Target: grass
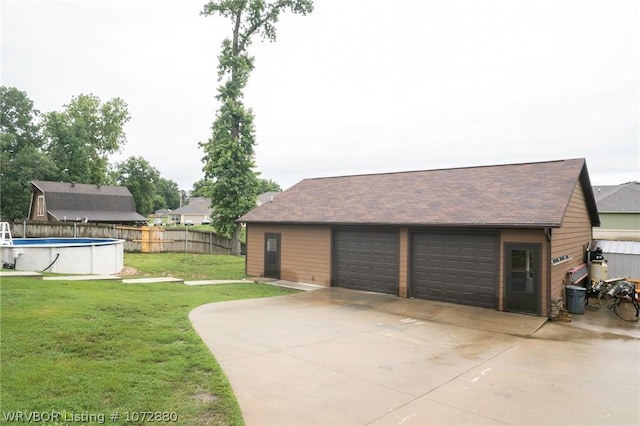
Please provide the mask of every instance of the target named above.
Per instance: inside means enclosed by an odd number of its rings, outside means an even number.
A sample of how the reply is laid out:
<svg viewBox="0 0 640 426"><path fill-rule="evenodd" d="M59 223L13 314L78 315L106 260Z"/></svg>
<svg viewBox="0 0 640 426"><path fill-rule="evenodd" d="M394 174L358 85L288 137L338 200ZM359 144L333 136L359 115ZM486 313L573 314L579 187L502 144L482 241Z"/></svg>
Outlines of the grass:
<svg viewBox="0 0 640 426"><path fill-rule="evenodd" d="M236 256L197 255L186 253L159 253L151 255L144 253L125 253L124 260L125 265L133 267L142 272L138 275L147 277L170 276L182 278L186 280L207 279L240 279L245 277L244 270L244 258Z"/></svg>
<svg viewBox="0 0 640 426"><path fill-rule="evenodd" d="M83 414L105 415L105 424L153 424L158 422L134 421L126 422L125 412L174 412L178 417L176 424L188 425L197 424L242 425L243 420L234 395L221 369L188 320L188 313L195 307L205 303L288 294L290 290L254 283L208 286L186 286L179 284L128 285L116 282L47 281L25 278L2 278L0 287L1 305L0 319L1 393L1 416L14 411L67 413L56 424L79 424L71 417ZM144 274L165 273L182 277L179 272L184 271L200 277L202 267L213 274L210 278L242 276L243 262L241 258L226 259L208 255L188 255L193 261L192 271L188 272L183 256L166 256L158 254L126 255L125 264L136 267ZM121 414L117 422L110 422L113 412ZM7 421L0 417L0 423Z"/></svg>

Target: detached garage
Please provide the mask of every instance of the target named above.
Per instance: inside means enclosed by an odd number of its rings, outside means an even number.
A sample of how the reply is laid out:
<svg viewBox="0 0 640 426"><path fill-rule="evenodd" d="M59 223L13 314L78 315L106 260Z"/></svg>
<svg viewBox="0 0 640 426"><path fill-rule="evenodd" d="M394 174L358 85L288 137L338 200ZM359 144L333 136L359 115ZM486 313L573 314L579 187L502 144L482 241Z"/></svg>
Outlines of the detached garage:
<svg viewBox="0 0 640 426"><path fill-rule="evenodd" d="M247 225L247 274L368 291L547 316L552 297L562 297L567 280L567 271L583 262L586 247L592 238L591 227L600 225L585 161L581 159L548 162L335 177L303 180L268 203L264 204L237 220Z"/></svg>

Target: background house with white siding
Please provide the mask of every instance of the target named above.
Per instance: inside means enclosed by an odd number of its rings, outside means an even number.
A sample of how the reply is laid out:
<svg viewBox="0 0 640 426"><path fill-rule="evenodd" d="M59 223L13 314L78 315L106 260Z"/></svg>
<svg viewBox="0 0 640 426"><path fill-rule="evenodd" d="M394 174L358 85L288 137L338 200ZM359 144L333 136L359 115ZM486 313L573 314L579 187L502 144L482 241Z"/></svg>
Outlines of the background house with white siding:
<svg viewBox="0 0 640 426"><path fill-rule="evenodd" d="M186 205L174 210L169 213L170 222L176 224L183 224L187 221L191 221L194 224L201 224L203 221L210 220L213 213L213 210L211 206L211 201L203 197L192 197Z"/></svg>

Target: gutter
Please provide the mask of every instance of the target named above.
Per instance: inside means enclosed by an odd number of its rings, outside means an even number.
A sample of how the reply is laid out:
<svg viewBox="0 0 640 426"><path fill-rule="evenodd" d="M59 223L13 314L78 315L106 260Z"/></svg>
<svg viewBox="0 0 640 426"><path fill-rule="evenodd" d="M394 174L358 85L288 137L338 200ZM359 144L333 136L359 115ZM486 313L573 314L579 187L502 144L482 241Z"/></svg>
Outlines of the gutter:
<svg viewBox="0 0 640 426"><path fill-rule="evenodd" d="M549 319L551 316L551 292L552 284L551 286L552 274L552 269L553 265L551 264L552 250L552 228L545 228L544 230L547 241L547 257L546 261L548 266L547 269L546 285L547 303L547 310L546 315Z"/></svg>

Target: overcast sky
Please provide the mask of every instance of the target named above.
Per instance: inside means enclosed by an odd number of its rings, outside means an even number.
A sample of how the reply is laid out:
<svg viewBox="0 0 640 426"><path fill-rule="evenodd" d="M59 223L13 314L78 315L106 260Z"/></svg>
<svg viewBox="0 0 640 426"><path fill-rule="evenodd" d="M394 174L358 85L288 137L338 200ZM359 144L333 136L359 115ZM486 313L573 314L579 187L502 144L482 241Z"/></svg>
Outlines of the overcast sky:
<svg viewBox="0 0 640 426"><path fill-rule="evenodd" d="M593 184L616 184L640 179L639 0L315 0L315 10L310 16L282 15L275 44L256 40L251 48L256 65L245 94L245 102L256 113L256 162L262 177L275 180L285 189L305 178L327 176L541 161L585 157ZM222 39L231 35L230 23L221 18L199 16L204 0L115 0L59 1L1 0L1 82L25 91L41 112L61 110L75 95L93 93L105 101L118 96L127 102L132 119L125 128L128 141L122 153L111 160L121 161L131 156L143 156L166 177L188 191L203 175L199 141L207 141L218 104L215 98L217 57Z"/></svg>

